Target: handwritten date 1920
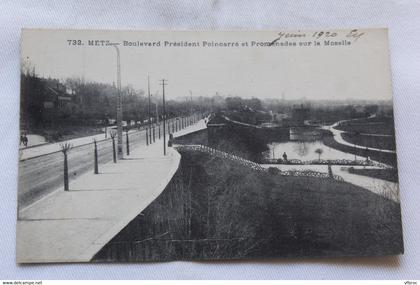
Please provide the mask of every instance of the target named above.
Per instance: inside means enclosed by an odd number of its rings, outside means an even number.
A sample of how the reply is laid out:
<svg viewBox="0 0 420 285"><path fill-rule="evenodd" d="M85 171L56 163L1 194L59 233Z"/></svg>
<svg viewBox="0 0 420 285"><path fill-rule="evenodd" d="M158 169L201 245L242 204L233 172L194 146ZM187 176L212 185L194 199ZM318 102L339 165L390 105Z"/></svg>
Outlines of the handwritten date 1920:
<svg viewBox="0 0 420 285"><path fill-rule="evenodd" d="M336 32L324 31L317 31L312 34L312 37L316 39L325 38L332 38L338 36L338 33ZM348 38L354 39L354 41L357 41L360 37L364 35L364 32L360 32L356 29L353 29L346 34L345 37Z"/></svg>
<svg viewBox="0 0 420 285"><path fill-rule="evenodd" d="M318 39L323 38L321 37L327 38L332 37L336 37L338 34L336 32L322 31L317 31L312 34L312 36L313 38Z"/></svg>

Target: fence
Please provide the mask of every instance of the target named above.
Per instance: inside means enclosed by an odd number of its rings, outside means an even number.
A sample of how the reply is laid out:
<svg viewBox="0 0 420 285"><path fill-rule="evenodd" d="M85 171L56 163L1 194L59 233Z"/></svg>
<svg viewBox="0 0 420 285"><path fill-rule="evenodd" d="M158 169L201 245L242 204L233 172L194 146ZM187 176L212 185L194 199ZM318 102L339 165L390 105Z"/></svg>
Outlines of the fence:
<svg viewBox="0 0 420 285"><path fill-rule="evenodd" d="M263 164L278 164L301 165L338 165L361 166L374 166L380 168L390 168L386 165L372 160L360 160L338 159L329 160L325 159L317 159L305 161L298 159L289 159L286 161L282 159L272 159L266 158L262 160Z"/></svg>
<svg viewBox="0 0 420 285"><path fill-rule="evenodd" d="M233 154L218 150L207 146L201 145L176 145L175 148L179 150L201 152L209 154L213 156L218 157L224 159L228 159L255 170L264 172L267 171L267 170L257 163L251 161L235 155Z"/></svg>
<svg viewBox="0 0 420 285"><path fill-rule="evenodd" d="M189 151L206 153L219 158L231 160L244 166L260 172L267 172L270 170L263 167L259 164L230 153L218 150L207 146L201 145L176 145L174 146L177 150L184 151ZM328 178L332 178L339 181L345 181L341 176L309 170L292 170L282 171L278 169L277 174L281 176L290 176L305 177Z"/></svg>

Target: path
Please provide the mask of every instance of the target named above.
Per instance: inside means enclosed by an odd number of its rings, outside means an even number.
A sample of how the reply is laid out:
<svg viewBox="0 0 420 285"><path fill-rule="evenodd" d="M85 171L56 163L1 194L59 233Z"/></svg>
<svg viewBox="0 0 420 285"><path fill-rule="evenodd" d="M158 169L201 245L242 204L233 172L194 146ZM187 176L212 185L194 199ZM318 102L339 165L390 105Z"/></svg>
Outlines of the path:
<svg viewBox="0 0 420 285"><path fill-rule="evenodd" d="M45 138L43 136L34 134L29 134L25 136L28 138L28 142L27 146L25 146L22 144L19 145L19 149L23 149L33 147L44 144L48 143L47 142Z"/></svg>

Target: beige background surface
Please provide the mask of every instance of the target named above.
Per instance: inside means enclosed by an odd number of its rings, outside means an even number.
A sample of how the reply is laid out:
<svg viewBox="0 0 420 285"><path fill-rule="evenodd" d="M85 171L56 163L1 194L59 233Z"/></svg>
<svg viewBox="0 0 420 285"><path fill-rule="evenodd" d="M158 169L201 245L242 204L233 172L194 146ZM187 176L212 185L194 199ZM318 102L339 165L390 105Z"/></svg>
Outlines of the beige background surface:
<svg viewBox="0 0 420 285"><path fill-rule="evenodd" d="M385 1L379 0L365 1L361 0L287 1L107 1L17 1L7 0L0 2L0 35L1 39L0 66L1 96L0 129L2 144L0 151L0 187L2 194L0 201L0 278L5 279L114 279L216 278L255 279L311 279L315 278L332 279L399 279L420 278L420 251L418 234L420 230L419 210L420 200L419 190L420 180L420 127L418 123L420 119L420 84L419 80L420 68L420 2L413 0ZM282 260L259 262L184 262L137 264L80 264L33 266L16 266L15 258L16 190L18 146L19 56L20 28L25 27L127 29L256 29L303 28L378 27L389 26L392 73L397 133L397 140L405 247L406 253L398 258L369 258L294 260Z"/></svg>

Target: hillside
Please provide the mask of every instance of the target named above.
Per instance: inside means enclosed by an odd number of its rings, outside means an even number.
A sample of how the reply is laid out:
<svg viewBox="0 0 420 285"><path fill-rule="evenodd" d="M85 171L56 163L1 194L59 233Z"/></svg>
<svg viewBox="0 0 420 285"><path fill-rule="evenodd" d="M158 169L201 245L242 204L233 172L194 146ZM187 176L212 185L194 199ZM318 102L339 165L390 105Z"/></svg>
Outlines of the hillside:
<svg viewBox="0 0 420 285"><path fill-rule="evenodd" d="M399 204L348 183L327 179L292 177L282 177L253 171L235 163L201 154L183 152L181 166L176 175L163 193L103 248L95 257L94 261L116 260L121 261L150 261L184 259L229 259L271 257L366 255L397 254L404 250L399 246L402 242Z"/></svg>

